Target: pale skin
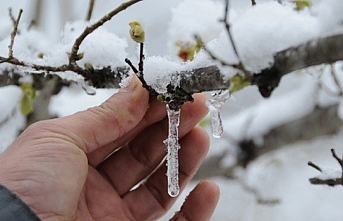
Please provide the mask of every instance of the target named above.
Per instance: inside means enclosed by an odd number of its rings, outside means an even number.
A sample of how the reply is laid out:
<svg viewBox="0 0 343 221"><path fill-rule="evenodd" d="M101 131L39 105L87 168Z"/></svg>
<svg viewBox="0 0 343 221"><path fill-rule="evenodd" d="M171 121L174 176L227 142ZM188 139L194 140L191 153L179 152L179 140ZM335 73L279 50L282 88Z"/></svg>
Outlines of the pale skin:
<svg viewBox="0 0 343 221"><path fill-rule="evenodd" d="M155 220L162 216L176 200L168 195L165 163L160 164L166 154L164 145L162 141L167 137L167 122L165 105L151 98L149 103L149 94L141 85L136 77L131 77L131 83L114 95L101 105L67 117L39 122L31 126L21 134L15 142L0 155L0 183L18 195L38 216L42 220L70 220L95 221ZM181 148L179 152L180 170L180 185L182 189L189 183L207 153L209 145L209 138L204 130L195 126L206 114L205 99L203 95L195 95L195 102L183 105L179 130ZM219 198L219 189L212 181L204 181L199 183L187 198L179 212L171 220L205 221L210 219ZM131 189L143 180L139 187ZM113 155L107 156L114 151Z"/></svg>

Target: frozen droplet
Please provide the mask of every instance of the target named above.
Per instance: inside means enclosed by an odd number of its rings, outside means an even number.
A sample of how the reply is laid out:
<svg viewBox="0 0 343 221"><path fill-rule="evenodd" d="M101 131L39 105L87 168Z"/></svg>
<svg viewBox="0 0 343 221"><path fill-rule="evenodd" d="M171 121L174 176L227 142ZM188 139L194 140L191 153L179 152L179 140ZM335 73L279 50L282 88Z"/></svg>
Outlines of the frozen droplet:
<svg viewBox="0 0 343 221"><path fill-rule="evenodd" d="M227 90L220 90L222 91L217 91L213 93L212 94L212 98L207 101L206 104L209 109L211 116L211 125L212 133L213 137L218 138L222 137L223 131L223 127L221 118L220 113L221 108L225 101L230 98L230 92Z"/></svg>
<svg viewBox="0 0 343 221"><path fill-rule="evenodd" d="M172 197L176 197L179 193L180 190L179 185L179 170L178 151L180 147L178 140L178 128L180 120L180 109L176 110L170 109L168 103L166 107L167 111L169 123L168 138L163 142L166 144L167 148L167 172L168 194Z"/></svg>
<svg viewBox="0 0 343 221"><path fill-rule="evenodd" d="M89 95L95 95L96 93L96 92L95 88L89 85L84 81L79 81L79 85L81 85L82 89Z"/></svg>
<svg viewBox="0 0 343 221"><path fill-rule="evenodd" d="M207 103L211 116L211 125L212 133L213 137L218 138L219 138L222 136L223 132L223 128L221 119L220 112L221 105L217 105L219 104L215 101L211 100L210 99Z"/></svg>

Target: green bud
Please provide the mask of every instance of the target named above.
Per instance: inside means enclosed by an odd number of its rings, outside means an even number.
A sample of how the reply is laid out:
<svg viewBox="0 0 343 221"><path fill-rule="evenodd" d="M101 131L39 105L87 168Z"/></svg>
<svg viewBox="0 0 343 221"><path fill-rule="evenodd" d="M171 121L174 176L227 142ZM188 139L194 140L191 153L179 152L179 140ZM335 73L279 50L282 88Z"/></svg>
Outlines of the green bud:
<svg viewBox="0 0 343 221"><path fill-rule="evenodd" d="M44 55L45 54L41 52L39 53L38 53L37 57L41 59L43 59Z"/></svg>
<svg viewBox="0 0 343 221"><path fill-rule="evenodd" d="M313 5L312 4L311 2L307 0L302 0L304 1L296 1L294 2L296 6L295 10L296 9L298 11L300 11L307 7L308 8L309 8Z"/></svg>
<svg viewBox="0 0 343 221"><path fill-rule="evenodd" d="M94 72L94 68L92 64L88 62L87 61L84 65L85 69L86 69L91 72Z"/></svg>
<svg viewBox="0 0 343 221"><path fill-rule="evenodd" d="M165 100L165 96L161 94L157 95L157 100L161 102L164 102Z"/></svg>
<svg viewBox="0 0 343 221"><path fill-rule="evenodd" d="M21 113L25 116L29 115L33 110L33 103L36 97L36 93L35 89L32 84L33 83L24 83L20 85L20 87L22 91L22 97L20 101L20 107Z"/></svg>
<svg viewBox="0 0 343 221"><path fill-rule="evenodd" d="M76 60L80 60L84 57L84 53L83 52L78 54L77 53Z"/></svg>
<svg viewBox="0 0 343 221"><path fill-rule="evenodd" d="M250 86L251 84L251 83L248 79L243 76L237 75L236 75L230 78L230 84L229 89L230 93L233 93L242 89L247 86Z"/></svg>

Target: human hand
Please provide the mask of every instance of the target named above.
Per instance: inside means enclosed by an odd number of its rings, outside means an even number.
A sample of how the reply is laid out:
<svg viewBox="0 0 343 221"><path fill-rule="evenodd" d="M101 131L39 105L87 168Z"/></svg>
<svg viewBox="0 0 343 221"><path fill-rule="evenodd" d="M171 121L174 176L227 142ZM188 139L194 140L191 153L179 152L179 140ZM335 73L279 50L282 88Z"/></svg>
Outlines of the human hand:
<svg viewBox="0 0 343 221"><path fill-rule="evenodd" d="M8 188L23 200L38 216L42 220L104 220L154 220L163 215L176 200L167 194L167 183L165 163L161 163L166 153L164 145L162 141L167 138L168 123L164 104L152 99L149 106L149 96L146 90L142 88L136 77L132 77L130 84L115 94L100 106L66 117L39 122L31 126L21 134L18 138L0 157L0 183ZM194 127L203 117L207 112L204 102L205 98L201 95L196 95L194 103L183 105L179 130L181 148L179 152L180 170L180 184L181 190L189 182L207 153L209 142L207 134L200 128ZM219 189L213 182L205 181L197 185L188 197L182 207L180 212L174 216L172 220L209 220L213 212L219 196Z"/></svg>

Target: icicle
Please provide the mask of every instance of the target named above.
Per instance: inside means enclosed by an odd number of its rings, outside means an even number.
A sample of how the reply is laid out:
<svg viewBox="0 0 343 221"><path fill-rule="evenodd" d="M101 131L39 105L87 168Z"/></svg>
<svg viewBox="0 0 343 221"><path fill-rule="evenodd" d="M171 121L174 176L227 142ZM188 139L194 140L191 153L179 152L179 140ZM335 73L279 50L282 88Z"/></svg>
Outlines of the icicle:
<svg viewBox="0 0 343 221"><path fill-rule="evenodd" d="M230 98L230 92L227 90L220 90L222 91L217 91L211 94L213 98L208 100L206 103L211 115L211 121L212 131L213 137L218 138L222 137L223 131L223 127L220 112L222 106L227 99Z"/></svg>
<svg viewBox="0 0 343 221"><path fill-rule="evenodd" d="M85 81L79 81L79 83L84 91L89 95L95 95L96 93L96 91L93 87L88 85Z"/></svg>
<svg viewBox="0 0 343 221"><path fill-rule="evenodd" d="M178 151L180 147L178 140L178 129L180 118L180 109L176 110L174 110L170 109L168 103L166 107L167 108L167 112L169 121L169 125L168 138L163 142L166 144L167 148L167 174L166 172L168 183L168 194L172 197L176 197L179 193L179 168L178 155Z"/></svg>

